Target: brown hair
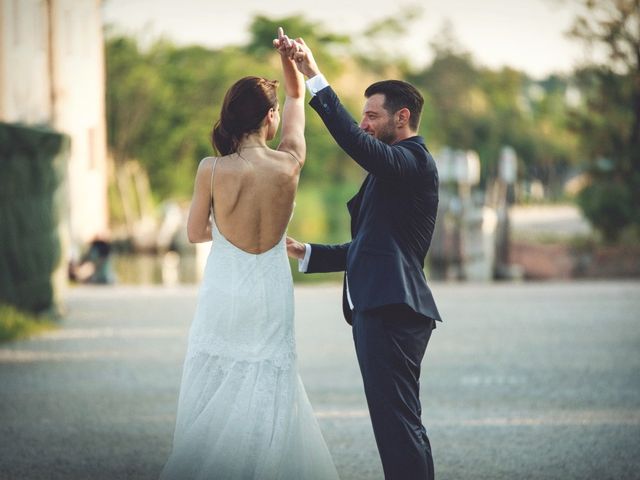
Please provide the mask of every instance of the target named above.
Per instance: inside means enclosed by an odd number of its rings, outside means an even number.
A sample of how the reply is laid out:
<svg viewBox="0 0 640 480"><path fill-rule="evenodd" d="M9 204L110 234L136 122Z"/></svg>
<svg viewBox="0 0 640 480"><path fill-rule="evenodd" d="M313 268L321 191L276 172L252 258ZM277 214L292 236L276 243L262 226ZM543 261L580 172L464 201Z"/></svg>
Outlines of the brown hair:
<svg viewBox="0 0 640 480"><path fill-rule="evenodd" d="M387 80L374 83L367 88L364 95L367 98L375 94L385 94L384 109L393 114L403 108L407 108L410 112L409 124L412 130L417 131L424 102L423 96L420 93L414 86L406 82L398 80Z"/></svg>
<svg viewBox="0 0 640 480"><path fill-rule="evenodd" d="M276 91L279 82L259 77L249 76L237 81L226 93L221 110L219 120L215 123L212 133L212 144L215 150L224 156L236 151L240 141L244 135L258 131L265 116L271 108L276 108L278 101Z"/></svg>

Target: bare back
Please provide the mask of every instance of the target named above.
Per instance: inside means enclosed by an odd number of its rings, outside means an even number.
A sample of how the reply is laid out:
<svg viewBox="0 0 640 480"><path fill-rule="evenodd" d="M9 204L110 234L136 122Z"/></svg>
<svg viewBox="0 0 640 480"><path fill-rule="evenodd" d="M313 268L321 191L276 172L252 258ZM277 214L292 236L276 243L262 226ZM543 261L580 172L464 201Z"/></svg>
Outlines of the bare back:
<svg viewBox="0 0 640 480"><path fill-rule="evenodd" d="M215 222L220 233L231 243L238 248L248 253L259 254L271 249L282 239L291 217L299 178L300 167L294 157L289 153L265 148L248 148L236 153L218 158L213 166L212 179L212 194Z"/></svg>

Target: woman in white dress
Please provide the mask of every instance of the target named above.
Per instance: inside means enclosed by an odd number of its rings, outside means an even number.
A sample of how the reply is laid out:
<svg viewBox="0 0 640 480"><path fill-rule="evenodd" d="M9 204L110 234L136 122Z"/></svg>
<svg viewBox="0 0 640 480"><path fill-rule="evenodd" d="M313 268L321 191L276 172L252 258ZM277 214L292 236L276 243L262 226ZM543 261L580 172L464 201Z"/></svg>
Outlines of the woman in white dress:
<svg viewBox="0 0 640 480"><path fill-rule="evenodd" d="M281 140L276 150L267 147L266 142L274 138L280 121L276 82L257 77L247 77L236 82L226 94L219 121L213 130L213 145L222 156L204 158L199 165L188 223L188 235L191 242L212 241L189 338L180 391L172 451L160 479L175 480L202 479L318 480L337 479L338 475L297 372L294 333L293 285L285 245L286 229L291 216L300 173L305 157L304 120L304 82L290 58L296 46L280 32L276 45L281 56L286 97L282 114Z"/></svg>

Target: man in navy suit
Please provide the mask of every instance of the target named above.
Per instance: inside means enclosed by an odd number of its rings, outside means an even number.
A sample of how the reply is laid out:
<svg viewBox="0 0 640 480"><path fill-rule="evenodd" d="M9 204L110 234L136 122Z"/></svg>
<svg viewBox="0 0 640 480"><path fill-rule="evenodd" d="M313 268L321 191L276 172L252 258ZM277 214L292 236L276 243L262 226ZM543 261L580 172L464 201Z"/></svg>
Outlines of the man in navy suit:
<svg viewBox="0 0 640 480"><path fill-rule="evenodd" d="M361 189L347 204L351 219L352 241L341 245L303 244L291 238L286 239L289 256L299 259L300 270L309 273L345 271L343 294L344 315L352 330L374 432L386 480L434 479L434 470L430 443L421 419L419 392L420 366L435 323L441 319L424 275L424 262L434 230L438 201L438 176L435 162L417 132L423 103L422 95L410 84L396 80L378 81L367 88L362 120L359 126L348 113L318 68L311 52L301 38L289 49L300 71L308 78L307 85L312 95L310 104L320 116L334 139L347 154L368 172ZM294 42L285 37L273 42L277 45L281 41Z"/></svg>

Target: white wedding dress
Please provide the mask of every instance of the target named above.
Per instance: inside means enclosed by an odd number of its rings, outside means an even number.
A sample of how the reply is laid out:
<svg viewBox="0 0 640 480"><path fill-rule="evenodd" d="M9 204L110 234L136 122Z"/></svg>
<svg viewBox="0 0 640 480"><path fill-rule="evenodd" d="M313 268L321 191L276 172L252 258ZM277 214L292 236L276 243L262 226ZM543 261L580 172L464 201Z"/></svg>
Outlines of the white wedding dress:
<svg viewBox="0 0 640 480"><path fill-rule="evenodd" d="M326 480L339 478L297 371L294 332L293 284L283 236L277 245L262 254L250 254L234 246L220 232L212 218L213 242L207 261L196 310L190 332L180 391L172 452L160 476L164 480L214 479L219 480Z"/></svg>

